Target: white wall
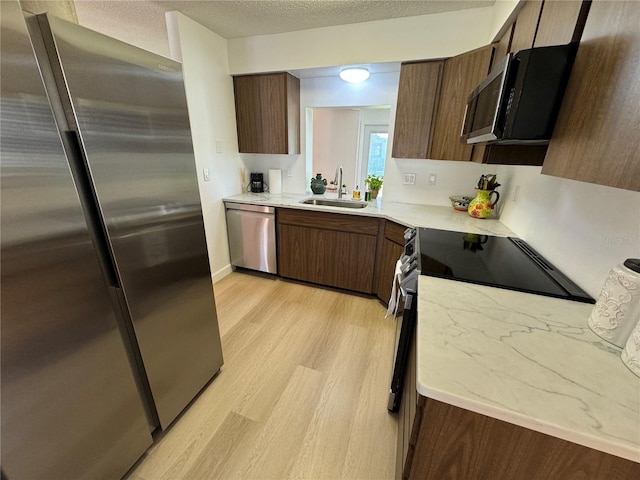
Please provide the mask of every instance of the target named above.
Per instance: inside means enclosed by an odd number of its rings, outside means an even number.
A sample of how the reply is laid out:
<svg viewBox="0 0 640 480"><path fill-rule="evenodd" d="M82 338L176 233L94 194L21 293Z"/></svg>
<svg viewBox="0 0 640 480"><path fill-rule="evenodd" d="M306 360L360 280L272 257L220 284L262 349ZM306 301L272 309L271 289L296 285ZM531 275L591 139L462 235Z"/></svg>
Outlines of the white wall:
<svg viewBox="0 0 640 480"><path fill-rule="evenodd" d="M540 174L541 167L512 166L500 166L498 171L504 202L500 220L527 242L592 296L597 297L611 267L628 258L640 258L640 193L549 176ZM519 186L517 198L515 192Z"/></svg>
<svg viewBox="0 0 640 480"><path fill-rule="evenodd" d="M352 190L355 179L358 148L358 140L360 120L360 111L356 109L324 109L320 108L313 111L313 143L312 174L321 173L327 181L333 180L337 166L343 165L343 181Z"/></svg>
<svg viewBox="0 0 640 480"><path fill-rule="evenodd" d="M232 78L229 76L226 40L178 12L171 12L166 15L172 54L182 61L195 155L212 275L214 282L220 279L230 272L225 215L222 197L241 193L241 177L244 166L238 153ZM209 168L211 181L203 181L203 168Z"/></svg>
<svg viewBox="0 0 640 480"><path fill-rule="evenodd" d="M449 195L469 195L474 196L475 192L474 188L480 176L485 173L494 173L496 168L471 162L463 162L417 159L387 159L384 186L384 199L409 203L439 205L451 205ZM412 173L416 175L415 185L403 185L404 173ZM428 179L431 174L436 175L436 184L432 186L428 185Z"/></svg>
<svg viewBox="0 0 640 480"><path fill-rule="evenodd" d="M230 72L236 74L290 70L362 63L374 63L448 57L476 48L489 42L495 13L492 6L444 13L320 28L285 33L242 38L229 40Z"/></svg>

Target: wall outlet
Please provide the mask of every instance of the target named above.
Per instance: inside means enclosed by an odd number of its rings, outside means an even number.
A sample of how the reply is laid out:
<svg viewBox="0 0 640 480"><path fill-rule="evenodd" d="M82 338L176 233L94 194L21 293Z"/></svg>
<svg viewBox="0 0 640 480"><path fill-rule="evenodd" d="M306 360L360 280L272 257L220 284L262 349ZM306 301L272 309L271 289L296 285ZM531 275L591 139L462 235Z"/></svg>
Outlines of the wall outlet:
<svg viewBox="0 0 640 480"><path fill-rule="evenodd" d="M435 186L437 182L437 174L433 173L431 173L430 175L429 173L427 185L430 186Z"/></svg>
<svg viewBox="0 0 640 480"><path fill-rule="evenodd" d="M292 168L287 168L287 177L292 177L293 175Z"/></svg>
<svg viewBox="0 0 640 480"><path fill-rule="evenodd" d="M513 202L516 203L518 203L520 195L520 187L521 186L517 185L514 190L513 198Z"/></svg>
<svg viewBox="0 0 640 480"><path fill-rule="evenodd" d="M216 153L220 154L223 153L223 143L221 140L217 140L215 141Z"/></svg>
<svg viewBox="0 0 640 480"><path fill-rule="evenodd" d="M203 171L203 175L204 181L210 181L210 171L208 168L204 168Z"/></svg>
<svg viewBox="0 0 640 480"><path fill-rule="evenodd" d="M405 173L404 175L403 184L406 185L413 185L415 184L416 174L414 173Z"/></svg>

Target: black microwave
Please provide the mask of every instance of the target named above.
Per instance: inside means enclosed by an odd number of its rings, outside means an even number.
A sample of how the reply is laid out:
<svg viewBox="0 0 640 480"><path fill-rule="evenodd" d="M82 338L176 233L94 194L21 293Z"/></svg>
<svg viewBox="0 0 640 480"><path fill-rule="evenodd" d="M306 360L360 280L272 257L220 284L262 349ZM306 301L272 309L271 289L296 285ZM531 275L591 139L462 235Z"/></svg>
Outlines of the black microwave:
<svg viewBox="0 0 640 480"><path fill-rule="evenodd" d="M515 54L509 54L497 64L485 80L469 95L461 135L461 142L469 144L547 144L550 140L578 46L575 42L570 44L521 50Z"/></svg>

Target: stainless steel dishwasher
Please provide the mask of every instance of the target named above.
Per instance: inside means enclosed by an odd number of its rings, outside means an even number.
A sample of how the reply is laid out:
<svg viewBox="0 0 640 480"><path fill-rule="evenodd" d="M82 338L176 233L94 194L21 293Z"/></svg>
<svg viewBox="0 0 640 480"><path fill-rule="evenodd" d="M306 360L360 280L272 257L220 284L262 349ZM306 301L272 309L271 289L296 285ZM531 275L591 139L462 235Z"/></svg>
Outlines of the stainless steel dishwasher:
<svg viewBox="0 0 640 480"><path fill-rule="evenodd" d="M277 270L275 211L274 207L228 202L225 204L229 246L231 265L276 274Z"/></svg>

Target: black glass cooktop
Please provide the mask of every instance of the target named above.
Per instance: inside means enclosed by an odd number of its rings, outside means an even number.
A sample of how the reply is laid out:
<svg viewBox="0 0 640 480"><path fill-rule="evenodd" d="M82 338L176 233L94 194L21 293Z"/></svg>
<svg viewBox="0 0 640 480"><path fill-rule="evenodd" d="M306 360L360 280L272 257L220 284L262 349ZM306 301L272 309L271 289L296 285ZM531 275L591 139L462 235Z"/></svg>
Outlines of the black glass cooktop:
<svg viewBox="0 0 640 480"><path fill-rule="evenodd" d="M482 235L424 228L418 228L418 238L419 266L421 274L520 291L591 303L595 303L593 299L536 252L523 241L517 238Z"/></svg>

